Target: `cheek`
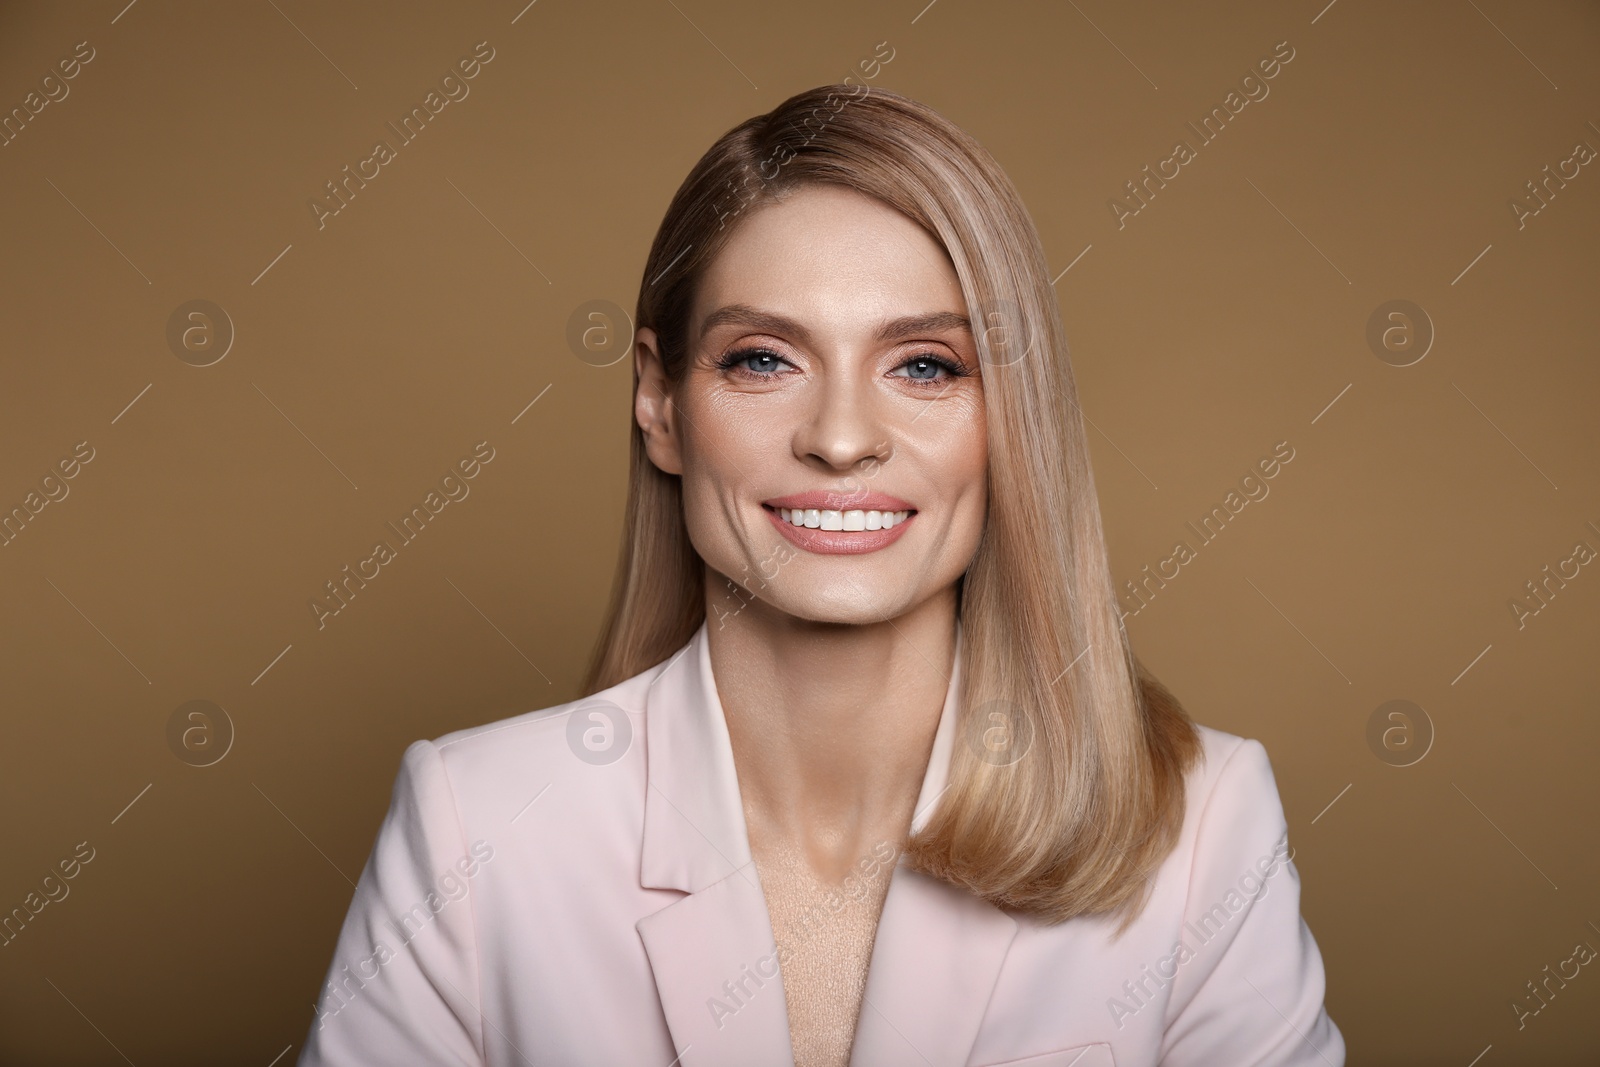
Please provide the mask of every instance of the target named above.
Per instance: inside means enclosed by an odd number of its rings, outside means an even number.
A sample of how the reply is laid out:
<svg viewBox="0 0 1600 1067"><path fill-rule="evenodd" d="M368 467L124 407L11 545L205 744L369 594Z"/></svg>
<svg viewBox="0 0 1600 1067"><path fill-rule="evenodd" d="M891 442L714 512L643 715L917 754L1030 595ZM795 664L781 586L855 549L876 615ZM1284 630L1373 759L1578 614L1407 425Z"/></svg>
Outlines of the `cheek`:
<svg viewBox="0 0 1600 1067"><path fill-rule="evenodd" d="M964 503L968 497L975 495L982 501L987 476L988 452L985 415L980 400L976 400L939 422L928 436L926 455L933 461L927 475L943 483L951 497Z"/></svg>
<svg viewBox="0 0 1600 1067"><path fill-rule="evenodd" d="M695 547L704 556L714 555L717 545L730 543L739 536L733 525L736 521L746 527L753 523L751 508L759 508L760 473L771 470L773 442L778 439L771 426L722 397L709 396L685 411L682 488L685 520Z"/></svg>
<svg viewBox="0 0 1600 1067"><path fill-rule="evenodd" d="M713 495L718 486L730 492L747 494L770 482L776 464L793 459L790 449L794 411L778 397L724 392L712 389L700 393L683 411L683 432L686 445L685 474L711 488Z"/></svg>
<svg viewBox="0 0 1600 1067"><path fill-rule="evenodd" d="M725 513L721 475L709 468L710 460L692 454L686 457L685 473L682 477L683 513L691 544L707 562L716 565L720 553L717 548L729 537Z"/></svg>
<svg viewBox="0 0 1600 1067"><path fill-rule="evenodd" d="M939 494L951 505L949 536L951 549L963 553L972 552L981 538L986 519L988 462L986 428L980 401L970 412L943 425L931 466L924 474L942 487Z"/></svg>
<svg viewBox="0 0 1600 1067"><path fill-rule="evenodd" d="M681 421L685 451L686 475L700 481L724 482L749 464L741 457L758 444L750 428L750 420L724 397L709 397L681 412Z"/></svg>

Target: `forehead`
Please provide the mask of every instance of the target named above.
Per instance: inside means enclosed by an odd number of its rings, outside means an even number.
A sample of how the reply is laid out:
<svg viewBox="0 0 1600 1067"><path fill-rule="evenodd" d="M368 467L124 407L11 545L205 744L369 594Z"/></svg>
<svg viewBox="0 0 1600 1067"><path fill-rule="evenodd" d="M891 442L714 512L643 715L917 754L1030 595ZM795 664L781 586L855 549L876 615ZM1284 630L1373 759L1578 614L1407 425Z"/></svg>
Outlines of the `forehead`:
<svg viewBox="0 0 1600 1067"><path fill-rule="evenodd" d="M939 310L963 312L965 305L955 271L941 245L918 224L885 203L843 186L813 185L798 188L779 201L766 203L744 215L728 241L704 273L696 295L693 319L696 328L713 309L739 302L811 322L827 321L849 330L893 316Z"/></svg>

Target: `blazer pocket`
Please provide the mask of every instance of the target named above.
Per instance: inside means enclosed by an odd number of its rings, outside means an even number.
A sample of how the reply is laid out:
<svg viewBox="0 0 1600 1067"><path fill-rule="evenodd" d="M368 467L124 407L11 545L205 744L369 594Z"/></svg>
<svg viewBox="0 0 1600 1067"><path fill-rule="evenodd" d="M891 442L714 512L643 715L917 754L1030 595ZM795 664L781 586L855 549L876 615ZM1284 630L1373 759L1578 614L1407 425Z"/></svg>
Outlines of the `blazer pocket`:
<svg viewBox="0 0 1600 1067"><path fill-rule="evenodd" d="M981 1067L1115 1067L1115 1061L1110 1043L1095 1043L1067 1048L1021 1058L989 1063Z"/></svg>

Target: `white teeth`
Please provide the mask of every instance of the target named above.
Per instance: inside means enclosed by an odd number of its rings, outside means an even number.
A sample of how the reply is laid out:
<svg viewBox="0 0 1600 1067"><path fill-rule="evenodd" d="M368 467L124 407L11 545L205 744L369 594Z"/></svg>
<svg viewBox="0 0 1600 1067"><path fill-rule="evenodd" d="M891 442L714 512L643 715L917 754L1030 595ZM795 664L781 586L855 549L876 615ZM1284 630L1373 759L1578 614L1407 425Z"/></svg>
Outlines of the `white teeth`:
<svg viewBox="0 0 1600 1067"><path fill-rule="evenodd" d="M888 529L905 521L912 512L908 510L897 511L800 509L778 508L778 514L782 520L796 526L835 531L856 531Z"/></svg>

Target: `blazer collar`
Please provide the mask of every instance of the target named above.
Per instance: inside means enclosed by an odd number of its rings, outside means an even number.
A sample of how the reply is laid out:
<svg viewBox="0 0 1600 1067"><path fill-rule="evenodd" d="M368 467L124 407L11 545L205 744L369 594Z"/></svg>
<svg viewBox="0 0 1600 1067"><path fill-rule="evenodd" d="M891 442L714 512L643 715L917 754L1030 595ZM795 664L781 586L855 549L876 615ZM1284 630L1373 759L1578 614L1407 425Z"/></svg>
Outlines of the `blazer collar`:
<svg viewBox="0 0 1600 1067"><path fill-rule="evenodd" d="M645 702L647 779L641 860L641 886L688 893L637 922L665 1015L683 1067L760 1063L793 1065L786 1006L767 907L751 852L727 725L712 673L707 627L704 621L689 642L651 680ZM1007 913L968 893L912 871L901 862L894 869L879 922L851 1064L915 1064L919 1067L958 1067L965 1063L1017 924ZM945 790L957 727L962 637L958 622L954 665L912 823L913 832L927 824Z"/></svg>
<svg viewBox="0 0 1600 1067"><path fill-rule="evenodd" d="M640 882L646 888L675 889L693 894L751 864L751 854L728 728L713 676L706 622L649 685L645 702L647 787Z"/></svg>
<svg viewBox="0 0 1600 1067"><path fill-rule="evenodd" d="M706 621L649 685L646 701L646 757L648 777L641 876L641 886L694 893L749 865L752 858L727 723L712 671ZM918 832L931 816L947 784L949 764L957 726L963 632L958 621L952 672L911 827Z"/></svg>

